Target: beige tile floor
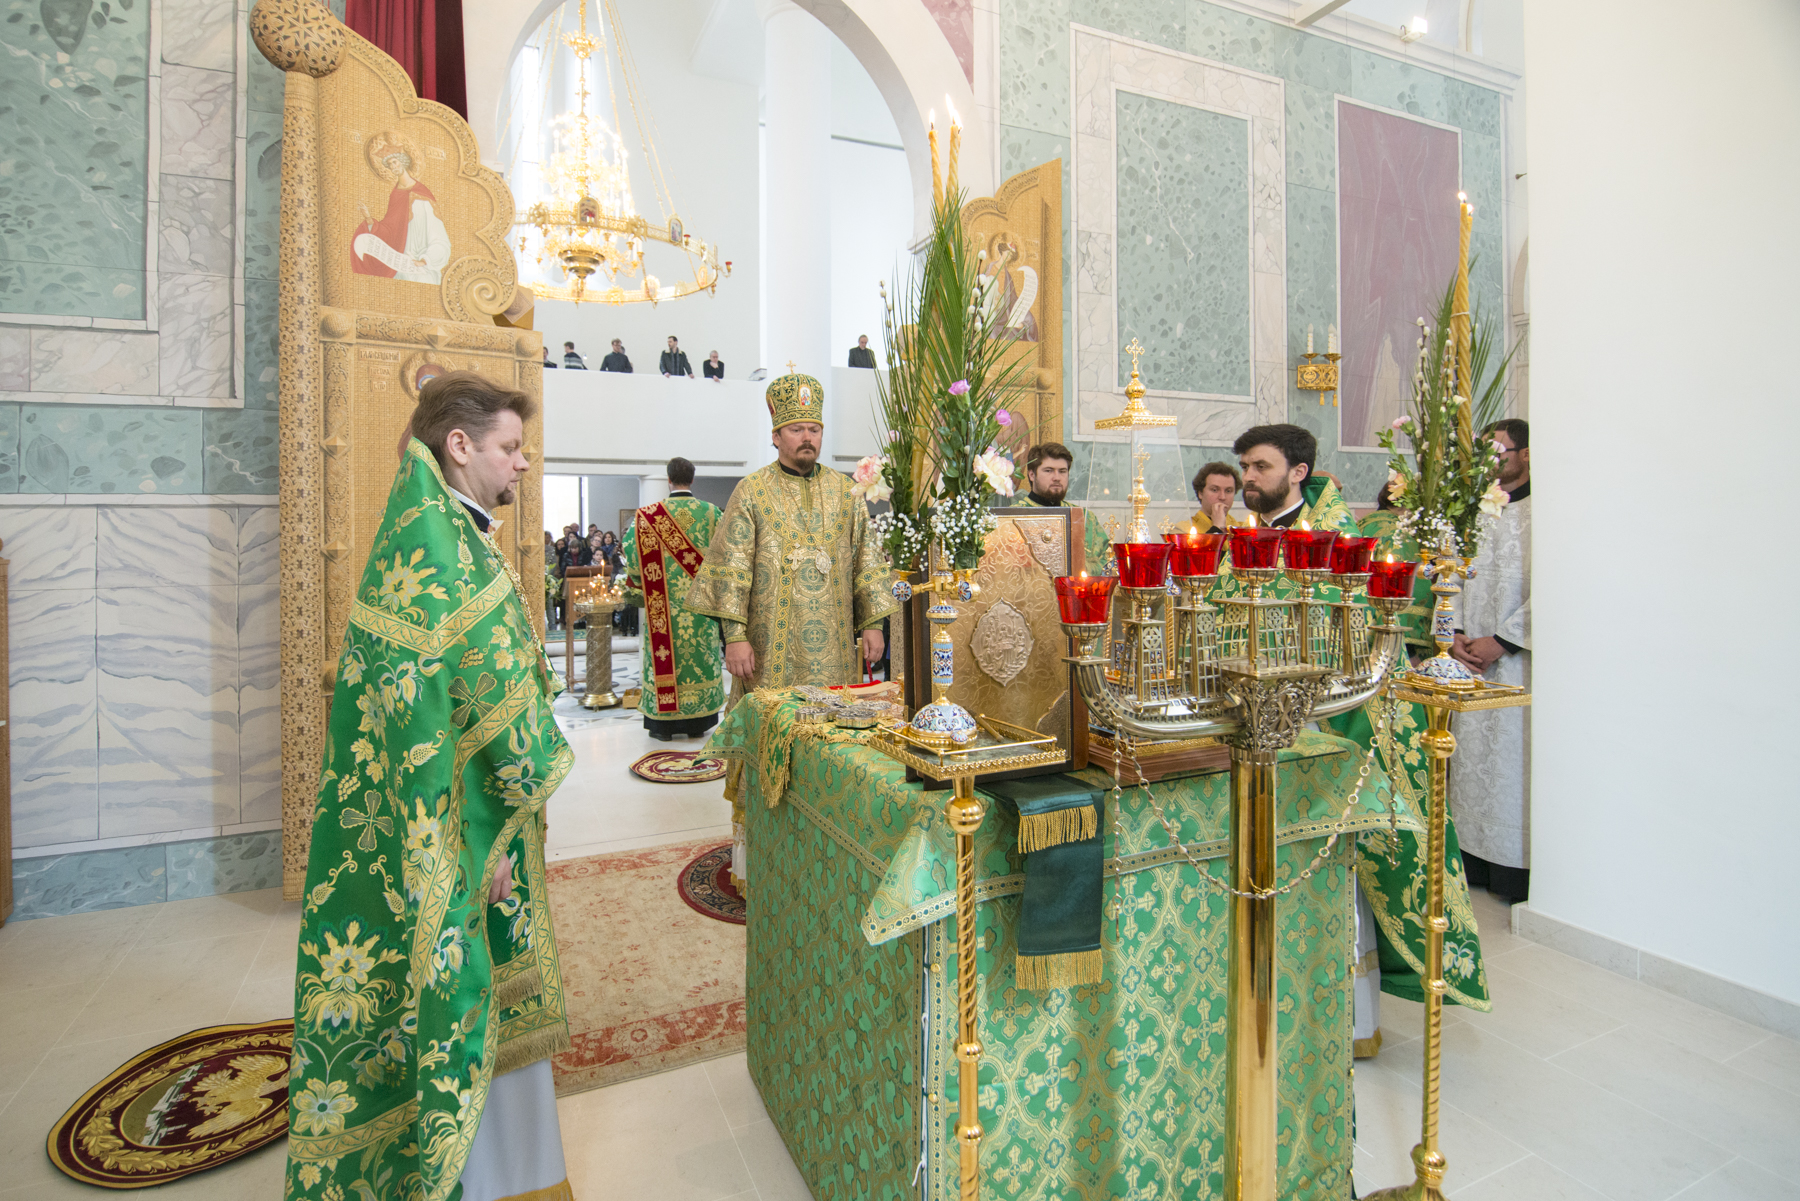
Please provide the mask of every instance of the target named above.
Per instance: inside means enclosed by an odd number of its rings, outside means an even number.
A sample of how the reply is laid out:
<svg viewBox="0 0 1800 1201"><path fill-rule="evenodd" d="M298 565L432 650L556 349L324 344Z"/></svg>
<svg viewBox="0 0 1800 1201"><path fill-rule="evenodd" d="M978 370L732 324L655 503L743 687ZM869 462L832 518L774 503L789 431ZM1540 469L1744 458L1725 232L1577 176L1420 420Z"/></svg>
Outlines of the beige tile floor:
<svg viewBox="0 0 1800 1201"><path fill-rule="evenodd" d="M1800 1201L1800 1044L1513 937L1502 905L1481 892L1476 898L1496 1005L1491 1015L1447 1008L1441 1142L1450 1165L1446 1191L1458 1201ZM58 1175L42 1150L48 1127L86 1088L131 1055L167 1037L210 1023L261 1020L291 1012L297 909L270 890L9 924L0 931L0 1201L98 1195ZM558 1104L572 1185L581 1201L807 1201L807 1190L758 1098L741 1054L564 1099ZM561 857L728 834L728 811L712 787L639 784L623 767L653 744L631 717L602 715L569 734L579 765L551 806L551 855ZM1411 1179L1408 1154L1418 1135L1421 1008L1389 997L1383 1001L1384 1050L1356 1067L1356 1183L1362 1191ZM281 1196L282 1153L278 1147L156 1191L157 1201L270 1201Z"/></svg>

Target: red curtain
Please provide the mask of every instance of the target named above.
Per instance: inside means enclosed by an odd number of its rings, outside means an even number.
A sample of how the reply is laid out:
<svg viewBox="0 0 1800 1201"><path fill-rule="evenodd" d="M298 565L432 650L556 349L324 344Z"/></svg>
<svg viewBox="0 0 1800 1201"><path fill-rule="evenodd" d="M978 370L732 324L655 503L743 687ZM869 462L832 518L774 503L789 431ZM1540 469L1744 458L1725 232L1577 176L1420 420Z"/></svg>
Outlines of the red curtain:
<svg viewBox="0 0 1800 1201"><path fill-rule="evenodd" d="M347 0L345 24L396 60L406 70L420 96L446 105L468 120L463 35L462 0Z"/></svg>

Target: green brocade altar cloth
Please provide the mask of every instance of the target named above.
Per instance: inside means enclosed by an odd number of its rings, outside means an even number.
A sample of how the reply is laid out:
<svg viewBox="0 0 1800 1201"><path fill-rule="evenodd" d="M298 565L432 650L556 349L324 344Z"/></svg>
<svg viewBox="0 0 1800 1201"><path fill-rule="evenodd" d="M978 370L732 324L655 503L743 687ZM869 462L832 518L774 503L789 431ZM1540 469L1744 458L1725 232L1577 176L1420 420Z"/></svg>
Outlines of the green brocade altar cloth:
<svg viewBox="0 0 1800 1201"><path fill-rule="evenodd" d="M954 840L942 814L948 794L905 783L904 768L845 732L794 739L780 803L768 806L758 776L765 710L782 726L787 706L739 703L715 733L708 749L744 763L750 898L747 962L748 1064L763 1100L817 1201L914 1198L922 1170L927 1201L953 1201L958 1196ZM1105 977L1102 983L1033 993L1013 979L1024 860L1016 851L1016 817L992 798L976 842L983 1197L1007 1200L1122 1197L1209 1198L1223 1196L1227 899L1176 852L1140 789L1105 798ZM1315 874L1279 900L1280 1196L1337 1200L1348 1196L1352 1151L1353 836L1345 836ZM1279 865L1283 884L1313 860L1354 789L1362 755L1344 738L1307 732L1283 759L1279 779ZM1229 775L1219 772L1154 785L1158 801L1217 878L1224 879ZM1389 826L1420 829L1417 811L1391 813L1388 780L1376 767L1351 818L1350 833ZM1075 775L1105 788L1111 779L1092 769Z"/></svg>

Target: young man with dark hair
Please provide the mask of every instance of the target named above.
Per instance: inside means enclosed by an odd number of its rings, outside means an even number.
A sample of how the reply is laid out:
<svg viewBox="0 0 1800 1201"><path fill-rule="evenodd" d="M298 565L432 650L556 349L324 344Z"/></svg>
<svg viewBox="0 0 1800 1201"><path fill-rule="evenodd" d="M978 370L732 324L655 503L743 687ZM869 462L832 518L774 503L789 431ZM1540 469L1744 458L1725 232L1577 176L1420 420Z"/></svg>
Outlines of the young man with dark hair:
<svg viewBox="0 0 1800 1201"><path fill-rule="evenodd" d="M1046 442L1029 447L1026 458L1027 494L1013 498L1012 505L1024 507L1055 507L1069 505L1067 496L1073 459L1072 451L1060 442ZM1084 552L1087 572L1094 575L1116 574L1110 538L1093 513L1084 511Z"/></svg>
<svg viewBox="0 0 1800 1201"><path fill-rule="evenodd" d="M573 341L565 341L563 345L564 349L564 368L571 369L587 370L588 368L584 358L574 348Z"/></svg>
<svg viewBox="0 0 1800 1201"><path fill-rule="evenodd" d="M450 372L423 386L336 661L326 751L312 826L298 942L294 1036L308 1056L291 1089L287 1192L364 1196L372 1179L385 1196L567 1196L550 1056L570 1046L545 870L545 805L574 762L551 711L558 685L545 660L532 612L504 548L493 541L493 508L511 503L530 464L523 454L524 422L536 413L533 398L469 372ZM341 1052L350 1039L369 1050L354 1057Z"/></svg>
<svg viewBox="0 0 1800 1201"><path fill-rule="evenodd" d="M680 350L677 338L670 335L667 340L667 349L661 354L659 362L659 371L666 377L684 376L690 379L694 377L688 358L684 351Z"/></svg>
<svg viewBox="0 0 1800 1201"><path fill-rule="evenodd" d="M1201 508L1193 515L1192 524L1198 532L1205 533L1226 528L1228 524L1228 514L1242 485L1242 478L1236 468L1223 461L1213 461L1203 465L1193 478L1191 484Z"/></svg>
<svg viewBox="0 0 1800 1201"><path fill-rule="evenodd" d="M702 736L717 723L724 701L722 644L717 620L688 610L686 599L693 578L703 565L721 514L716 506L693 497L694 464L679 456L670 459L665 470L671 492L665 500L638 509L622 540L627 603L646 610L640 649L643 686L639 707L647 733L658 741Z"/></svg>
<svg viewBox="0 0 1800 1201"><path fill-rule="evenodd" d="M1328 479L1314 476L1313 467L1317 453L1317 440L1308 430L1293 424L1271 424L1250 428L1233 443L1233 452L1239 456L1245 504L1256 516L1259 524L1285 528L1305 519L1312 528L1340 528L1354 534L1357 527L1349 509Z"/></svg>
<svg viewBox="0 0 1800 1201"><path fill-rule="evenodd" d="M1452 655L1491 682L1529 686L1531 669L1529 425L1516 417L1495 423L1487 432L1501 450L1499 484L1510 498L1497 517L1483 519L1480 548L1458 598L1459 619ZM1482 886L1512 904L1529 899L1529 735L1525 709L1509 709L1459 716L1456 731L1458 751L1451 761L1451 795L1455 796L1463 861L1470 884Z"/></svg>

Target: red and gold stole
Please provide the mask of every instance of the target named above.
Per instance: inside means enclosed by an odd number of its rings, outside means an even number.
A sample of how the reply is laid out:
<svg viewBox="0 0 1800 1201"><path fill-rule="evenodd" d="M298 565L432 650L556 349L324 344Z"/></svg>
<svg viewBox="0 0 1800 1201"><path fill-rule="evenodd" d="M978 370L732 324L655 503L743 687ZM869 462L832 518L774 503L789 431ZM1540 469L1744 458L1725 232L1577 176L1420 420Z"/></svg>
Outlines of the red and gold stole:
<svg viewBox="0 0 1800 1201"><path fill-rule="evenodd" d="M656 713L673 715L679 712L671 604L669 598L665 556L671 556L690 577L698 572L704 561L703 553L694 546L664 506L659 502L638 510L635 516L636 546L641 568L647 627L652 659Z"/></svg>

